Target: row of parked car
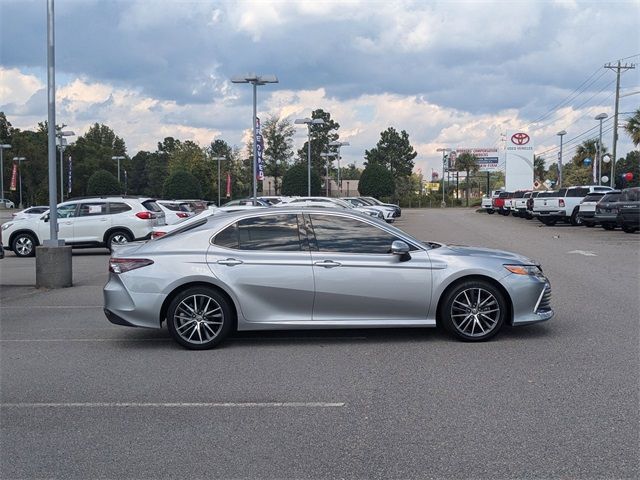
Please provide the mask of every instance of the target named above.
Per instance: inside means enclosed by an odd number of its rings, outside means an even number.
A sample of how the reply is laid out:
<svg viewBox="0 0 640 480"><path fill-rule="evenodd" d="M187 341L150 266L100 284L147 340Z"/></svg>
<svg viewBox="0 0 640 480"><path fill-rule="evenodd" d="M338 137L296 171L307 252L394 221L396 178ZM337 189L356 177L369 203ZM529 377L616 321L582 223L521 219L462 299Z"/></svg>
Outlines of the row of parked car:
<svg viewBox="0 0 640 480"><path fill-rule="evenodd" d="M58 227L58 238L64 239L66 244L76 247L105 247L111 250L114 246L152 238L158 238L179 227L190 218L210 215L217 211L230 211L248 208L273 207L289 205L353 209L358 212L391 223L402 213L397 205L385 204L372 197L350 197L342 199L322 197L263 197L230 201L221 207L203 200L166 200L132 196L112 196L73 199L57 205ZM35 255L36 247L50 238L49 208L45 206L34 206L13 214L11 220L3 224L0 229L0 250L6 249L14 252L16 256L27 257Z"/></svg>
<svg viewBox="0 0 640 480"><path fill-rule="evenodd" d="M620 227L624 232L633 233L640 229L640 186L618 190L606 186L592 185L562 188L556 191L528 191L524 190L513 192L499 190L492 192L492 196L483 198L482 207L490 214L496 213L507 216L511 215L528 219L536 218L542 223L549 226L562 222L590 227L600 226L608 231Z"/></svg>

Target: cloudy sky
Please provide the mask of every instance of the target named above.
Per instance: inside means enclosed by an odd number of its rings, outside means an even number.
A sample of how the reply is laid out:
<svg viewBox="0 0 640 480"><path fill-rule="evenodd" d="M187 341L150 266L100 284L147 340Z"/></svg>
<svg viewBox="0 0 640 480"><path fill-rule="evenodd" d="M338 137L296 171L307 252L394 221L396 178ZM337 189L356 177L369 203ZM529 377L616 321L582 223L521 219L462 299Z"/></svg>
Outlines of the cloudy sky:
<svg viewBox="0 0 640 480"><path fill-rule="evenodd" d="M56 0L57 121L81 135L94 122L109 124L126 142L130 156L142 149L152 150L164 136L195 140L203 146L218 138L241 147L245 142L252 115L251 86L230 84L231 76L247 72L278 75L279 84L258 87L258 115L294 118L309 116L312 110L322 107L340 124L340 138L352 145L341 150L346 161L362 164L365 149L373 148L386 127L406 130L418 154L415 165L427 175L440 164L437 148L502 146L505 132L520 130L530 132L538 152L555 161L559 130L567 130L566 149L598 133L595 115L603 112L613 116L616 73L602 67L609 62L638 63L640 59L640 0L612 1L522 1L294 0ZM14 126L30 130L47 117L46 82L46 0L0 0L0 108ZM640 103L640 67L622 74L620 112L632 112ZM620 157L633 148L621 129L618 150ZM603 125L605 145L611 145L612 123L609 118ZM295 148L300 148L306 138L306 129L299 128Z"/></svg>

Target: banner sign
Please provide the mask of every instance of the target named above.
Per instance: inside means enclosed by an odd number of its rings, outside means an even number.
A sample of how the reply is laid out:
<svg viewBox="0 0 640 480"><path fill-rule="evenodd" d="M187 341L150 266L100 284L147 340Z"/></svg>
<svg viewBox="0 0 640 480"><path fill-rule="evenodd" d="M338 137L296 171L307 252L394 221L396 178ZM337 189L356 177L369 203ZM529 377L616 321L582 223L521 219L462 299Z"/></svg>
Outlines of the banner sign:
<svg viewBox="0 0 640 480"><path fill-rule="evenodd" d="M477 164L480 172L492 172L497 171L499 162L498 147L490 147L486 148L458 148L449 154L450 168L454 169L456 156L465 153L469 153L473 155L477 158Z"/></svg>
<svg viewBox="0 0 640 480"><path fill-rule="evenodd" d="M507 132L507 136L505 162L505 186L507 191L528 190L532 189L534 178L533 170L534 164L534 142L527 132L520 131L515 131L511 132Z"/></svg>
<svg viewBox="0 0 640 480"><path fill-rule="evenodd" d="M226 186L226 197L229 198L231 197L231 177L230 173L227 173Z"/></svg>
<svg viewBox="0 0 640 480"><path fill-rule="evenodd" d="M70 155L68 158L68 186L67 193L70 194L72 190L72 158Z"/></svg>
<svg viewBox="0 0 640 480"><path fill-rule="evenodd" d="M263 137L261 133L261 128L260 119L256 116L255 123L255 128L256 150L256 179L260 181L264 180L264 165L263 160L264 142Z"/></svg>
<svg viewBox="0 0 640 480"><path fill-rule="evenodd" d="M440 183L430 182L426 182L425 184L425 188L432 191L438 191L440 188Z"/></svg>
<svg viewBox="0 0 640 480"><path fill-rule="evenodd" d="M17 183L17 177L18 167L17 163L14 162L13 167L10 185L10 191L16 191Z"/></svg>

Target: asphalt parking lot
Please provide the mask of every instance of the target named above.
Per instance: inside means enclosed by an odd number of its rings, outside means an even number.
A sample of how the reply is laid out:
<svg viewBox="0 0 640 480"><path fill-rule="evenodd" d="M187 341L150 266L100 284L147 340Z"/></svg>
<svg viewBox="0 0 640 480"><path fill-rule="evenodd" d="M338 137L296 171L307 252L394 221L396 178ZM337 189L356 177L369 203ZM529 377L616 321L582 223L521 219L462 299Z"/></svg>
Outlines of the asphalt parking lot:
<svg viewBox="0 0 640 480"><path fill-rule="evenodd" d="M108 324L102 312L102 287L106 281L108 256L105 249L74 252L74 288L46 291L35 290L35 260L15 258L10 251L0 263L0 362L1 478L556 478L639 478L639 467L640 235L566 226L545 227L535 221L477 213L463 209L405 210L396 225L422 239L513 250L540 261L553 286L555 318L544 324L505 330L490 343L464 344L432 329L240 333L218 349L200 352L186 351L173 342L166 331L131 329Z"/></svg>

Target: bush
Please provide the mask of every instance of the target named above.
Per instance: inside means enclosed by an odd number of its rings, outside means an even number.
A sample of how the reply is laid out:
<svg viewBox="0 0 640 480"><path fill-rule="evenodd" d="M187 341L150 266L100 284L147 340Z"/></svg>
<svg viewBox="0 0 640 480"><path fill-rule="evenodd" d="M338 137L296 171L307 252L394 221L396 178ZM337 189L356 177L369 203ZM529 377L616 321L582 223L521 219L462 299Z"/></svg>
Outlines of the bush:
<svg viewBox="0 0 640 480"><path fill-rule="evenodd" d="M298 163L289 168L285 173L282 180L282 195L289 196L308 196L308 172L307 165L302 163ZM311 173L311 195L316 196L321 195L321 180L319 175L312 170Z"/></svg>
<svg viewBox="0 0 640 480"><path fill-rule="evenodd" d="M193 175L185 171L177 171L168 177L164 184L163 191L164 198L171 199L200 199L202 195L201 185L197 178Z"/></svg>
<svg viewBox="0 0 640 480"><path fill-rule="evenodd" d="M90 176L87 183L87 195L92 196L117 195L121 194L122 190L120 183L114 175L105 170L98 170Z"/></svg>
<svg viewBox="0 0 640 480"><path fill-rule="evenodd" d="M395 188L392 173L382 165L376 163L367 165L362 174L360 179L358 188L359 192L362 196L371 196L376 198L389 197L394 194Z"/></svg>

